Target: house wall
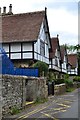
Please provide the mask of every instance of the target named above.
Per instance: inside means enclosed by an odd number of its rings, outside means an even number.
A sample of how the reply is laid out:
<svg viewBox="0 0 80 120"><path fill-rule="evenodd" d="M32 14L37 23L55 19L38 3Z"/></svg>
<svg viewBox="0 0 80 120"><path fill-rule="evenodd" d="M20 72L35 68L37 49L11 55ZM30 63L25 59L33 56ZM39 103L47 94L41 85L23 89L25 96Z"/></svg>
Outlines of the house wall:
<svg viewBox="0 0 80 120"><path fill-rule="evenodd" d="M39 60L44 62L48 64L49 64L49 42L48 44L49 38L48 39L47 34L45 32L44 23L42 23L40 31L37 42L35 43L34 44L34 58L35 60ZM43 55L41 55L40 46L41 45L40 41L42 41L44 44L45 54Z"/></svg>
<svg viewBox="0 0 80 120"><path fill-rule="evenodd" d="M75 75L79 74L77 72L77 68L73 68L75 69L70 69L70 71L68 71L68 74Z"/></svg>
<svg viewBox="0 0 80 120"><path fill-rule="evenodd" d="M32 59L33 57L33 48L32 43L12 43L8 44L3 44L3 48L6 52L9 57L9 58L13 60L14 59Z"/></svg>
<svg viewBox="0 0 80 120"><path fill-rule="evenodd" d="M52 69L54 69L60 71L61 71L60 65L59 62L59 58L57 58L57 62L58 64L56 66L55 59L56 58L52 59Z"/></svg>
<svg viewBox="0 0 80 120"><path fill-rule="evenodd" d="M64 56L64 59L62 65L62 72L67 73L67 65L66 56Z"/></svg>
<svg viewBox="0 0 80 120"><path fill-rule="evenodd" d="M52 63L50 59L49 65L49 69L53 69L59 71L61 71L60 60L60 55L59 50L58 52L56 48L55 56L52 60Z"/></svg>
<svg viewBox="0 0 80 120"><path fill-rule="evenodd" d="M77 68L72 68L72 66L70 65L68 65L68 74L74 75L78 75L78 68L76 67ZM76 66L77 66L77 65L76 64Z"/></svg>

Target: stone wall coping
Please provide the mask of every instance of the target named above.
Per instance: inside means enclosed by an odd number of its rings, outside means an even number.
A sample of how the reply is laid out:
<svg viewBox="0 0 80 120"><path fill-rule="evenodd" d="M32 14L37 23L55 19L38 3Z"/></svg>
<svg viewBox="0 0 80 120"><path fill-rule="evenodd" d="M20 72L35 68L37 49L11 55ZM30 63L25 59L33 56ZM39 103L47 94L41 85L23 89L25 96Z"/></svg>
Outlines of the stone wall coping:
<svg viewBox="0 0 80 120"><path fill-rule="evenodd" d="M45 80L47 78L43 77L32 77L24 76L14 75L10 75L6 74L4 75L0 75L0 78L7 77L7 78L10 77L18 78L28 80L40 80L38 79L42 80Z"/></svg>
<svg viewBox="0 0 80 120"><path fill-rule="evenodd" d="M0 73L0 78L2 78L2 75Z"/></svg>
<svg viewBox="0 0 80 120"><path fill-rule="evenodd" d="M30 80L46 80L46 78L42 77L28 77L25 79Z"/></svg>
<svg viewBox="0 0 80 120"><path fill-rule="evenodd" d="M6 75L2 75L2 77L9 77L20 78L27 78L27 76L23 76L17 75L12 75L4 74Z"/></svg>
<svg viewBox="0 0 80 120"><path fill-rule="evenodd" d="M57 87L66 85L64 82L63 84L55 85Z"/></svg>

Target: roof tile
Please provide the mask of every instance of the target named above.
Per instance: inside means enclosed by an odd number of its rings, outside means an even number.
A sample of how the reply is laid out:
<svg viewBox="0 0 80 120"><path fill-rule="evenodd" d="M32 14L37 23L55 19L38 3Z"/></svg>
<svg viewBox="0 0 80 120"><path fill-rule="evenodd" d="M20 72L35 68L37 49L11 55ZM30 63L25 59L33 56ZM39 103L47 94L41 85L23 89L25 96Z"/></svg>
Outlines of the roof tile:
<svg viewBox="0 0 80 120"><path fill-rule="evenodd" d="M38 38L39 33L42 21L43 21L45 13L45 11L37 11L39 12L34 12L28 13L18 14L8 15L2 16L2 38L3 42L16 42L31 41L36 41Z"/></svg>
<svg viewBox="0 0 80 120"><path fill-rule="evenodd" d="M50 52L50 56L49 54L50 58L54 58L55 56L56 49L60 48L59 47L59 41L57 37L53 37L52 39L51 37L51 42L52 50Z"/></svg>
<svg viewBox="0 0 80 120"><path fill-rule="evenodd" d="M68 57L68 61L72 66L72 68L75 68L77 64L77 54L69 54Z"/></svg>

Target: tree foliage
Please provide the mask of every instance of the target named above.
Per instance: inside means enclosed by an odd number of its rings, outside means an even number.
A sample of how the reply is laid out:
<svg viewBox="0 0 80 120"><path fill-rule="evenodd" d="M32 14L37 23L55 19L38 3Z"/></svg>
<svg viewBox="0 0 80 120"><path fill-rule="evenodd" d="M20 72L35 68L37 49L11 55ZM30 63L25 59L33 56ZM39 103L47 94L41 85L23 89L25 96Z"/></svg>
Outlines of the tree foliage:
<svg viewBox="0 0 80 120"><path fill-rule="evenodd" d="M48 72L48 65L46 63L39 61L34 64L35 69L37 67L39 71L39 76L44 76L42 75L47 76Z"/></svg>
<svg viewBox="0 0 80 120"><path fill-rule="evenodd" d="M74 45L73 45L64 44L60 46L64 46L65 48L65 45L68 53L71 52L69 53L74 53L74 51L78 52L80 48L80 45Z"/></svg>

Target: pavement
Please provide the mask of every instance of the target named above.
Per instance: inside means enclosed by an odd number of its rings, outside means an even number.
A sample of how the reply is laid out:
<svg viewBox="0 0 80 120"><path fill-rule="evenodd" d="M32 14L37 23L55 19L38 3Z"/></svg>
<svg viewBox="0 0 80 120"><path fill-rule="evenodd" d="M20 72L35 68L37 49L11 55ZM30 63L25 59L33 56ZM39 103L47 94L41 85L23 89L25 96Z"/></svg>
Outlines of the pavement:
<svg viewBox="0 0 80 120"><path fill-rule="evenodd" d="M37 120L41 119L46 120L66 120L64 119L73 120L79 120L79 102L80 98L79 100L80 89L78 89L74 90L74 91L70 93L66 93L63 95L54 96L50 96L48 97L48 101L44 103L35 105L35 103L34 105L32 101L32 105L20 113L16 115L10 116L8 116L4 119L2 120L24 120L28 119L30 120L32 119Z"/></svg>

